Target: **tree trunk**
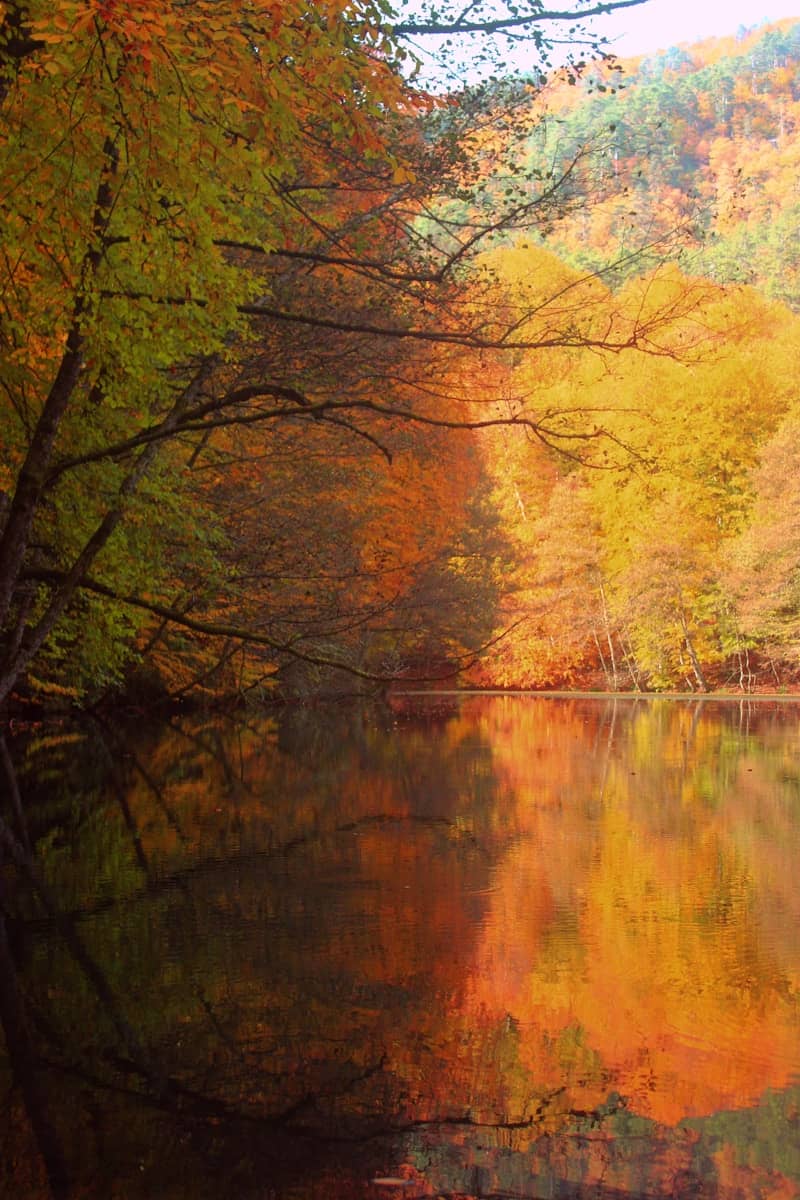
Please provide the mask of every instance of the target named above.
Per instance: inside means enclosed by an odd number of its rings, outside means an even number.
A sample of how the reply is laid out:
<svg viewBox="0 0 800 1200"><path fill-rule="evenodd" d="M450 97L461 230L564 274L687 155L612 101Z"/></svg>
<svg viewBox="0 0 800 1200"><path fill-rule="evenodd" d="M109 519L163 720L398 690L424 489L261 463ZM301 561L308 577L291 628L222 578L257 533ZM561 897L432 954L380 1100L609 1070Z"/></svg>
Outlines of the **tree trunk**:
<svg viewBox="0 0 800 1200"><path fill-rule="evenodd" d="M608 684L611 684L611 678L600 644L596 631L592 628L592 635L604 675Z"/></svg>
<svg viewBox="0 0 800 1200"><path fill-rule="evenodd" d="M5 702L23 672L48 638L87 575L90 567L104 547L125 514L128 500L135 492L161 449L162 441L154 441L146 445L119 488L115 505L104 516L67 573L56 587L45 611L34 627L26 629L21 639L15 639L14 643L7 651L0 678L0 706ZM162 428L166 431L177 429L185 411L195 398L210 369L210 361L202 365L191 384L184 391L162 423ZM16 568L18 580L22 559Z"/></svg>
<svg viewBox="0 0 800 1200"><path fill-rule="evenodd" d="M708 685L700 662L693 643L683 607L681 605L680 612L681 626L683 631L685 644L695 678L700 691L704 692L708 692Z"/></svg>
<svg viewBox="0 0 800 1200"><path fill-rule="evenodd" d="M602 579L599 580L599 590L601 601L606 639L608 644L612 675L612 689L617 692L619 683L618 676L618 671L615 651L613 643L613 633L610 624L605 591Z"/></svg>

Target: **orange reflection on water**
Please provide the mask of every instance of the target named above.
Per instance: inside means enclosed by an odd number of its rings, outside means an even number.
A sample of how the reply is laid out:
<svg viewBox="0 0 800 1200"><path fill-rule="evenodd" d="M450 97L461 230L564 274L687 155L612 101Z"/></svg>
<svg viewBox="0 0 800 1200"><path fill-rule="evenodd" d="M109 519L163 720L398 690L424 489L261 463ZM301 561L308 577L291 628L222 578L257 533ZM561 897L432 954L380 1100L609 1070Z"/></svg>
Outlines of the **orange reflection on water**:
<svg viewBox="0 0 800 1200"><path fill-rule="evenodd" d="M800 1068L798 899L793 884L800 835L770 757L728 759L727 721L706 712L693 728L684 708L649 706L621 728L610 711L575 706L572 719L551 724L542 703L486 710L499 777L508 779L503 822L517 834L496 865L466 1003L476 1018L510 1019L520 1029L519 1058L544 1088L567 1083L576 1106L598 1105L612 1088L627 1096L630 1109L666 1124L754 1102L766 1089L786 1087Z"/></svg>

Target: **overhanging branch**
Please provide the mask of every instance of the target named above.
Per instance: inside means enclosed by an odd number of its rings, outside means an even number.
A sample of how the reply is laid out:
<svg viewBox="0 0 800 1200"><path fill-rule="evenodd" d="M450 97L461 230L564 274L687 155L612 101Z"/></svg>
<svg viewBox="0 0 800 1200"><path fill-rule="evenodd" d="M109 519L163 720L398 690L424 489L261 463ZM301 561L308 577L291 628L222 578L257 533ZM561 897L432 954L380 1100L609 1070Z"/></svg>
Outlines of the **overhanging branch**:
<svg viewBox="0 0 800 1200"><path fill-rule="evenodd" d="M307 664L341 671L348 675L368 682L388 684L400 678L405 682L426 683L441 681L450 678L476 663L483 654L510 634L523 619L514 622L481 646L468 654L454 656L452 669L433 675L414 675L369 671L344 660L300 648L297 643L282 641L256 631L222 622L198 620L187 613L139 596L119 593L114 589L94 579L86 577L78 584L78 590L86 591L149 613L171 623L208 637L232 639L240 642L264 647L276 653ZM24 573L25 579L56 587L63 583L66 574L57 570L31 568Z"/></svg>
<svg viewBox="0 0 800 1200"><path fill-rule="evenodd" d="M433 36L450 37L454 35L471 34L490 35L510 31L519 31L544 24L570 21L575 22L598 16L604 16L617 10L641 5L646 0L613 0L609 3L602 3L580 10L549 10L535 6L529 11L521 13L516 5L507 16L474 20L455 19L449 22L441 19L400 22L391 27L392 36L400 38L422 36Z"/></svg>

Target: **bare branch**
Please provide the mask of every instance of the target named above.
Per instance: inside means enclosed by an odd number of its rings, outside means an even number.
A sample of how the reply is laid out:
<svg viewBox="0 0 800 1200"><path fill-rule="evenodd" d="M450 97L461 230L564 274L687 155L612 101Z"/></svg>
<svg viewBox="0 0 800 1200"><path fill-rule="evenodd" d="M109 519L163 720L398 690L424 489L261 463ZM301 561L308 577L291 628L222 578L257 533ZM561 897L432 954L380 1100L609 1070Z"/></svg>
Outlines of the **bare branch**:
<svg viewBox="0 0 800 1200"><path fill-rule="evenodd" d="M421 36L437 36L448 37L465 34L490 35L510 31L530 31L534 28L550 22L575 22L598 16L604 16L617 10L641 5L646 0L613 0L609 3L601 3L585 9L559 10L548 10L534 5L528 12L510 11L508 16L467 20L466 15L472 5L460 16L451 21L436 19L400 22L392 26L392 35L401 38Z"/></svg>
<svg viewBox="0 0 800 1200"><path fill-rule="evenodd" d="M244 627L213 621L202 621L184 612L138 596L121 594L96 580L85 576L78 585L80 590L88 591L126 605L146 611L167 621L205 636L226 638L267 648L274 652L308 664L342 671L352 677L376 683L391 683L399 677L397 673L368 671L343 658L339 659L301 648L303 638L299 637L294 641L283 641ZM478 649L452 658L452 665L448 670L430 675L401 674L404 682L421 683L451 678L475 663L485 651L496 645L516 628L517 620ZM57 587L63 583L65 576L63 572L44 569L30 569L24 573L24 578Z"/></svg>

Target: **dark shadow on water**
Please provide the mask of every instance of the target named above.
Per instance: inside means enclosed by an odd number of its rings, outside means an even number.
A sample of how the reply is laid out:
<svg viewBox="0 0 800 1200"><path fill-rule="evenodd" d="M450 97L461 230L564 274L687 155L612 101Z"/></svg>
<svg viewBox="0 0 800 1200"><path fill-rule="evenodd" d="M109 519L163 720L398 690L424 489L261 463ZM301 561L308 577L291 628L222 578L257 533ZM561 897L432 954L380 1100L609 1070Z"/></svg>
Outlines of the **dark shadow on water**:
<svg viewBox="0 0 800 1200"><path fill-rule="evenodd" d="M791 902L778 890L767 953L753 939L757 902L749 877L764 860L776 888L799 784L789 751L797 732L785 711L666 707L572 697L520 709L518 698L427 699L272 717L189 721L134 732L108 725L2 748L7 792L0 819L0 1008L6 1047L0 1106L0 1193L21 1200L327 1200L625 1200L761 1200L773 1185L800 1188L799 1086L793 1085L694 1120L654 1119L618 1091L613 1069L578 1025L538 1032L526 1003L539 959L548 992L606 948L576 941L607 856L621 845L631 876L655 845L667 870L696 826L714 851L715 888L697 907L691 934L704 952L718 934L724 957L764 976L752 1006L793 1002L782 972L791 961ZM744 833L750 775L755 775L756 831ZM630 895L598 892L597 911L623 909ZM659 907L632 918L633 937L663 915ZM737 835L729 861L722 838L730 827ZM611 864L605 888L627 882Z"/></svg>

